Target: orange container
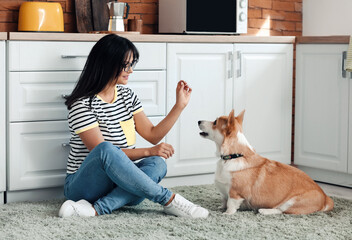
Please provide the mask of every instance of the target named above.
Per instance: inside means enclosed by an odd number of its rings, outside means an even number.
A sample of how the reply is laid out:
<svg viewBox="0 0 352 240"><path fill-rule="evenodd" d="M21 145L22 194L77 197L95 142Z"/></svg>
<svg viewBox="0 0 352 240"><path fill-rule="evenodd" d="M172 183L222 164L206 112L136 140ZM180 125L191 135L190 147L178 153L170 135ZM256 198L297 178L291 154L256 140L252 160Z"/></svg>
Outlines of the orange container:
<svg viewBox="0 0 352 240"><path fill-rule="evenodd" d="M18 31L43 32L64 32L64 26L63 11L60 3L50 2L23 2L20 7L19 14L18 27Z"/></svg>

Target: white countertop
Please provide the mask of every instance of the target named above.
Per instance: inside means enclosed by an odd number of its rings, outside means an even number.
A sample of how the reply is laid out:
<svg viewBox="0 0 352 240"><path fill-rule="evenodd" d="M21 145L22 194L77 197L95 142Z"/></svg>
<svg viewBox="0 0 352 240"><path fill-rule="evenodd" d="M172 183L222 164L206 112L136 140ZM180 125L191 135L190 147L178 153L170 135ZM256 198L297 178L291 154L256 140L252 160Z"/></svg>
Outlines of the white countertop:
<svg viewBox="0 0 352 240"><path fill-rule="evenodd" d="M244 36L222 35L182 35L184 34L176 35L150 34L132 34L124 33L119 35L128 39L134 42L167 42L208 43L294 43L296 36ZM97 41L106 34L90 33L37 33L15 32L9 32L9 40L30 40L36 41L40 40L47 41Z"/></svg>

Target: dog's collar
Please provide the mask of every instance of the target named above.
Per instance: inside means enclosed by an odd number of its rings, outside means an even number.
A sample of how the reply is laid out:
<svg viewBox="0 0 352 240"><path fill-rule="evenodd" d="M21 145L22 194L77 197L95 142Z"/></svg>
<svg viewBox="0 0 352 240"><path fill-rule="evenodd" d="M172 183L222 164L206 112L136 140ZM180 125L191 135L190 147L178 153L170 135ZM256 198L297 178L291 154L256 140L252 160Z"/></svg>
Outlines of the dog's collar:
<svg viewBox="0 0 352 240"><path fill-rule="evenodd" d="M221 158L224 160L228 160L237 158L242 157L244 156L241 154L231 154L229 155L221 155Z"/></svg>

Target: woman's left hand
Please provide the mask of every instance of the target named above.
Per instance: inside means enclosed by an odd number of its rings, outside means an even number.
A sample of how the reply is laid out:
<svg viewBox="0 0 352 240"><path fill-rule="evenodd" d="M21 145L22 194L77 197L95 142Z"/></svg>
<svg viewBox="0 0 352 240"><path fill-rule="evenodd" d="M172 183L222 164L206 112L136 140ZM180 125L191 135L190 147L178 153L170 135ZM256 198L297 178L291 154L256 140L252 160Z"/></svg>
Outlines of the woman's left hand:
<svg viewBox="0 0 352 240"><path fill-rule="evenodd" d="M186 107L190 99L191 94L192 90L184 80L180 80L177 85L176 92L176 105L183 109Z"/></svg>

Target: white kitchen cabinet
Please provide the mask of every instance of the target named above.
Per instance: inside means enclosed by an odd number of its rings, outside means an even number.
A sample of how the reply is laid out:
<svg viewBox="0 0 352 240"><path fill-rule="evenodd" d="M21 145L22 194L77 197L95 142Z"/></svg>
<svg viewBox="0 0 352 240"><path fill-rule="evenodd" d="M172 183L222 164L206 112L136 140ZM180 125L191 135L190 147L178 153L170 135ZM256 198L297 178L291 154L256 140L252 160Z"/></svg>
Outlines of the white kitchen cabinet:
<svg viewBox="0 0 352 240"><path fill-rule="evenodd" d="M167 63L167 108L169 112L175 103L176 99L176 87L179 80L184 80L193 88L191 99L188 105L184 110L174 126L167 136L167 142L173 146L175 150L174 156L167 160L168 168L168 172L167 176L172 176L198 174L214 172L217 159L215 155L215 144L208 140L201 138L199 134L200 131L197 122L200 120L215 120L218 116L228 114L232 107L232 92L233 82L232 77L228 74L231 70L231 57L233 50L233 44L168 44Z"/></svg>
<svg viewBox="0 0 352 240"><path fill-rule="evenodd" d="M179 79L187 81L193 90L190 102L171 131L167 136L167 142L173 145L175 149L175 154L173 158L167 161L168 165L168 176L210 173L215 171L215 164L218 159L215 155L216 148L214 143L199 136L198 120L213 120L222 115L228 115L233 107L236 114L245 109L244 132L252 146L262 155L281 162L290 163L291 159L291 127L292 105L292 64L293 46L289 44L168 44L167 78L168 82L168 112L176 101L174 90Z"/></svg>
<svg viewBox="0 0 352 240"><path fill-rule="evenodd" d="M27 200L39 200L38 194L46 198L62 194L62 188L66 174L66 165L69 152L69 145L70 134L66 120L68 112L64 102L64 96L71 93L84 65L90 50L96 42L28 41L9 41L8 103L7 101L9 114L8 121L9 128L7 141L9 151L7 161L8 165L7 174L7 202ZM157 123L162 119L166 111L166 43L137 43L136 45L141 55L140 60L131 76L128 87L132 88L141 100L145 113L150 117L152 122ZM150 146L151 144L137 136L137 143L142 147ZM5 172L5 166L0 165L0 170ZM5 91L5 87L0 89ZM0 188L2 183L0 178Z"/></svg>
<svg viewBox="0 0 352 240"><path fill-rule="evenodd" d="M202 181L214 172L217 159L215 152L216 148L214 143L199 136L198 120L213 120L221 115L228 115L233 107L237 113L246 108L245 122L245 133L250 142L259 153L279 161L288 163L290 159L291 122L292 44L272 44L192 43L135 43L140 53L140 60L130 78L129 86L134 90L140 99L147 115L155 125L170 111L176 100L176 84L180 79L186 80L193 89L191 101L167 136L162 140L173 145L175 149L174 157L166 160L168 167L167 180L177 179L181 176L186 176L187 180L198 179L196 175L204 177ZM69 134L66 121L67 111L62 97L70 93L84 65L87 55L95 42L32 41L9 41L9 60L7 106L9 110L8 122L9 130L7 138L8 147L7 198L8 202L15 201L40 199L40 195L46 192L46 196L57 196L57 190L62 191L67 159ZM136 147L147 147L152 145L137 135ZM207 184L213 181L206 179Z"/></svg>
<svg viewBox="0 0 352 240"><path fill-rule="evenodd" d="M245 108L244 123L244 134L249 142L257 152L263 156L283 163L290 164L291 160L292 116L292 88L293 44L235 44L235 57L238 57L237 69L234 81L234 107L237 114Z"/></svg>
<svg viewBox="0 0 352 240"><path fill-rule="evenodd" d="M6 58L5 41L0 41L0 204L4 204L4 192L6 189L6 145L7 147L6 140L6 86L6 70L5 72L6 67L5 62L6 64Z"/></svg>
<svg viewBox="0 0 352 240"><path fill-rule="evenodd" d="M295 126L295 141L294 162L309 174L316 180L326 181L338 184L352 186L352 142L352 102L351 98L352 94L351 78L350 74L343 71L344 65L343 54L348 48L348 44L297 44L296 83Z"/></svg>

